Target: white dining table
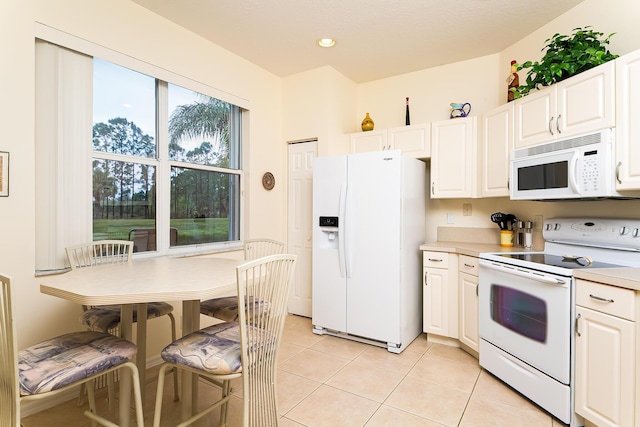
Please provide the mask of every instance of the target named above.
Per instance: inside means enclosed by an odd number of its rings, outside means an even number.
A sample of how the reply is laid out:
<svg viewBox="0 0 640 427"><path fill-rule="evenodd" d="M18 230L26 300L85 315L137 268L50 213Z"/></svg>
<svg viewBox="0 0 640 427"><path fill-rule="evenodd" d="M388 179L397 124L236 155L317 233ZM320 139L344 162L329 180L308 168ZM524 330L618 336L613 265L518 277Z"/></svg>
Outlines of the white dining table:
<svg viewBox="0 0 640 427"><path fill-rule="evenodd" d="M146 303L160 301L183 301L182 336L199 329L199 301L237 293L236 276L236 267L245 261L237 259L196 257L168 258L164 257L135 260L129 263L113 264L76 269L60 275L41 277L40 292L80 304L91 306L122 304L121 323L122 338L132 340L132 323L133 305L137 304L137 350L136 362L139 372L144 404L144 393L146 381ZM191 415L197 401L197 375L183 375L181 398L183 419ZM131 375L122 375L120 379L120 419L122 427L129 427L129 404L131 389Z"/></svg>

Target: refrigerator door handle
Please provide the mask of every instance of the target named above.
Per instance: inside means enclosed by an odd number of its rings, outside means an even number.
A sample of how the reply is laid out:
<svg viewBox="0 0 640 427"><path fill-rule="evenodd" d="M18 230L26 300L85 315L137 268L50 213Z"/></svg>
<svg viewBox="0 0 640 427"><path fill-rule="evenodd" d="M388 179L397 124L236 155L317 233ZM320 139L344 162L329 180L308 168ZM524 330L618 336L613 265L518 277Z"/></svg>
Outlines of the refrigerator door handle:
<svg viewBox="0 0 640 427"><path fill-rule="evenodd" d="M346 202L346 187L343 183L340 188L339 212L338 235L338 254L340 273L341 277L348 278L350 273L347 269L347 254L345 246L345 224Z"/></svg>

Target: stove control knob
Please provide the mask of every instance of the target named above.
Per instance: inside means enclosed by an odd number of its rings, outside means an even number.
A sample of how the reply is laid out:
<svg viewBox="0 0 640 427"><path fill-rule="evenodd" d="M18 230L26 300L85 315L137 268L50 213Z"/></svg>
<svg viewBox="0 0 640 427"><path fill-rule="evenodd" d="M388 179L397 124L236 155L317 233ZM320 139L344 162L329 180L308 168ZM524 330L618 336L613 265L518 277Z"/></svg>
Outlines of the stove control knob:
<svg viewBox="0 0 640 427"><path fill-rule="evenodd" d="M545 225L545 230L548 231L552 230L553 226L552 228L552 224L548 223L546 224Z"/></svg>
<svg viewBox="0 0 640 427"><path fill-rule="evenodd" d="M554 229L555 231L560 230L561 225L558 223L557 222L554 226Z"/></svg>
<svg viewBox="0 0 640 427"><path fill-rule="evenodd" d="M619 234L623 236L629 233L629 229L625 226L621 226L619 230Z"/></svg>
<svg viewBox="0 0 640 427"><path fill-rule="evenodd" d="M640 237L640 229L638 228L634 228L632 234L633 237L635 238Z"/></svg>

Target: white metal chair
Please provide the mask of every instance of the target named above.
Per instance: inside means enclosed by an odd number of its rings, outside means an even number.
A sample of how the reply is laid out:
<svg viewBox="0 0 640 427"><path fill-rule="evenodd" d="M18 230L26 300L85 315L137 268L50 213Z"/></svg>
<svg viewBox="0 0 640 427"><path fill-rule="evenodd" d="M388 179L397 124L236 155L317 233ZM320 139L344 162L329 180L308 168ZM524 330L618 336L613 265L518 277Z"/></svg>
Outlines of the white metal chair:
<svg viewBox="0 0 640 427"><path fill-rule="evenodd" d="M108 264L131 262L133 250L133 242L122 240L101 240L65 248L68 260L72 270ZM121 310L121 305L106 305L104 306L83 306L83 312L80 319L81 323L89 330L109 333L116 336L120 336ZM172 341L176 341L176 325L175 318L172 312L174 307L165 302L153 302L147 304L147 319L152 319L164 316L168 316L170 320ZM179 400L177 373L174 372L174 400ZM133 322L137 322L137 307L133 309ZM109 401L113 403L112 387L109 387ZM82 402L83 391L81 390L80 402Z"/></svg>
<svg viewBox="0 0 640 427"><path fill-rule="evenodd" d="M138 371L136 365L131 362L137 351L135 344L110 334L92 331L84 331L66 334L45 341L18 352L12 312L11 287L10 278L0 275L0 366L0 427L15 427L20 425L20 401L40 399L60 393L84 383L93 383L98 376L122 369L130 369L132 376L137 426L143 426L143 414ZM92 420L92 427L97 423L107 426L116 425L97 414L94 387L89 386L89 409L83 413Z"/></svg>
<svg viewBox="0 0 640 427"><path fill-rule="evenodd" d="M182 422L179 426L189 425L220 406L220 426L226 425L227 407L231 397L230 380L243 376L243 426L278 426L276 387L276 369L277 353L287 313L286 309L288 293L291 285L296 256L285 254L270 256L247 262L237 268L237 283L239 307L239 321L220 323L189 334L166 347L160 354L166 363L160 368L153 427L160 426L164 371L174 366L186 373L194 373L222 384L222 398L189 419ZM246 295L254 295L259 300L268 304L268 310L254 304L245 305Z"/></svg>
<svg viewBox="0 0 640 427"><path fill-rule="evenodd" d="M229 322L238 320L238 303L236 295L229 297L221 297L200 302L200 313L207 316ZM270 239L250 239L244 241L244 257L247 261L256 259L271 255L283 253L285 245L281 242ZM250 300L253 297L249 296Z"/></svg>

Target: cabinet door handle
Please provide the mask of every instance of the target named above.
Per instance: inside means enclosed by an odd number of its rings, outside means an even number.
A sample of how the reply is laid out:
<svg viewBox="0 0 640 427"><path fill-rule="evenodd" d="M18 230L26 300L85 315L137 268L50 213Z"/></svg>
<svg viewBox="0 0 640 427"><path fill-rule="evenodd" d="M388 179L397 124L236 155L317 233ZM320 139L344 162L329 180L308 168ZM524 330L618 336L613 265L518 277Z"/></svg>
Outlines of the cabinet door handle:
<svg viewBox="0 0 640 427"><path fill-rule="evenodd" d="M553 117L550 117L548 125L548 129L551 135L554 135L551 124L553 120Z"/></svg>
<svg viewBox="0 0 640 427"><path fill-rule="evenodd" d="M443 259L438 259L428 258L428 261L435 262L443 262Z"/></svg>
<svg viewBox="0 0 640 427"><path fill-rule="evenodd" d="M616 166L616 181L620 184L622 184L622 182L620 178L620 173L622 165L621 161L620 163L619 161Z"/></svg>
<svg viewBox="0 0 640 427"><path fill-rule="evenodd" d="M476 292L476 296L479 296L479 292L478 290L479 286L480 285L476 284L476 290L475 288Z"/></svg>
<svg viewBox="0 0 640 427"><path fill-rule="evenodd" d="M591 294L589 294L589 297L593 299L598 301L610 303L614 303L615 302L613 299L609 299L601 297Z"/></svg>
<svg viewBox="0 0 640 427"><path fill-rule="evenodd" d="M425 271L424 274L424 285L427 286L427 271Z"/></svg>
<svg viewBox="0 0 640 427"><path fill-rule="evenodd" d="M470 264L466 263L464 263L464 266L470 268L475 268L475 265Z"/></svg>
<svg viewBox="0 0 640 427"><path fill-rule="evenodd" d="M435 194L434 192L434 188L435 182L432 182L431 190L431 194L433 195Z"/></svg>
<svg viewBox="0 0 640 427"><path fill-rule="evenodd" d="M579 319L581 318L581 314L579 312L576 317L576 320L575 327L576 334L579 338L581 335L581 334L579 330Z"/></svg>
<svg viewBox="0 0 640 427"><path fill-rule="evenodd" d="M559 135L560 133L561 135L560 124L561 114L560 116L559 114L556 120L556 129Z"/></svg>

